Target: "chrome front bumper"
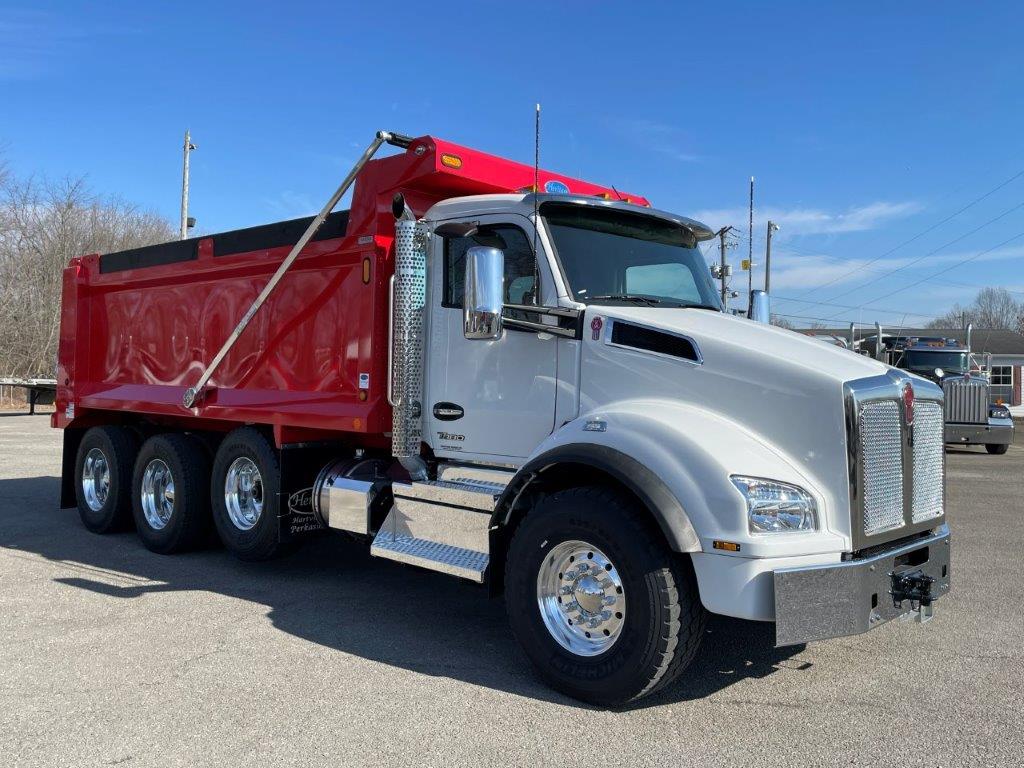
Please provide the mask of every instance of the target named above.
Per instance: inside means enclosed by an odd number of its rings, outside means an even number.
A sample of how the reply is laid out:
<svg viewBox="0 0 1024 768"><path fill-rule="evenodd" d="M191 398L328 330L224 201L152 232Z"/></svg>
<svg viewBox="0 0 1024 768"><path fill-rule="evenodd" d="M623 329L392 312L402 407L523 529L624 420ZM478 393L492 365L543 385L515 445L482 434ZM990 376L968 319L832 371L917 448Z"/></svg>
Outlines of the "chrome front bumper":
<svg viewBox="0 0 1024 768"><path fill-rule="evenodd" d="M911 543L885 550L872 556L831 565L779 569L774 571L774 584L776 627L776 646L794 645L817 640L863 633L889 620L915 612L923 619L930 615L930 610L922 611L905 599L898 608L891 594L894 573L919 571L925 576L933 578L931 593L933 601L948 593L950 586L950 538L948 526L943 524L930 536L916 539Z"/></svg>
<svg viewBox="0 0 1024 768"><path fill-rule="evenodd" d="M944 443L949 444L1012 444L1014 437L1014 424L1012 419L990 419L988 424L968 424L946 423L944 431Z"/></svg>

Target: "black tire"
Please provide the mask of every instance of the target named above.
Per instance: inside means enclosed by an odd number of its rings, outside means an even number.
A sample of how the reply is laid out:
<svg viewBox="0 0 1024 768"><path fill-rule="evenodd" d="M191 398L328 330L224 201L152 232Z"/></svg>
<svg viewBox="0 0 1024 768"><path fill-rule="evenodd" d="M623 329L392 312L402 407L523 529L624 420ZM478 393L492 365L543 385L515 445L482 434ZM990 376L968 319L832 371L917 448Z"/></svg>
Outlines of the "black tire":
<svg viewBox="0 0 1024 768"><path fill-rule="evenodd" d="M202 543L209 529L211 519L208 496L209 478L209 463L204 449L199 440L190 435L170 433L152 437L143 444L135 464L132 485L132 505L137 533L147 549L160 554L171 554L195 548ZM173 499L169 515L162 527L147 512L143 496L143 486L148 466L161 461L173 482Z"/></svg>
<svg viewBox="0 0 1024 768"><path fill-rule="evenodd" d="M231 432L221 443L216 453L210 488L211 503L216 530L224 546L238 558L247 561L259 561L273 558L284 552L279 533L279 516L280 466L276 450L256 428L244 427ZM250 459L259 471L262 509L253 526L245 530L233 521L225 499L225 487L229 469L238 459Z"/></svg>
<svg viewBox="0 0 1024 768"><path fill-rule="evenodd" d="M124 427L116 426L93 427L84 434L76 455L74 486L78 510L84 526L92 532L103 534L118 531L130 530L132 526L131 487L132 469L138 449L138 440L134 432ZM99 451L103 458L109 480L103 500L92 494L88 497L82 483L86 459L95 451Z"/></svg>
<svg viewBox="0 0 1024 768"><path fill-rule="evenodd" d="M661 689L675 680L692 659L702 639L705 617L689 562L673 554L633 499L610 488L586 487L560 491L543 498L516 529L506 561L506 607L511 627L540 676L552 687L576 699L603 706L620 706ZM572 653L556 641L545 625L537 600L537 576L548 553L562 542L579 539L603 551L617 568L628 605L617 639L607 650L590 657Z"/></svg>
<svg viewBox="0 0 1024 768"><path fill-rule="evenodd" d="M1008 444L986 444L985 447L989 454L1000 455L1005 454L1008 450Z"/></svg>

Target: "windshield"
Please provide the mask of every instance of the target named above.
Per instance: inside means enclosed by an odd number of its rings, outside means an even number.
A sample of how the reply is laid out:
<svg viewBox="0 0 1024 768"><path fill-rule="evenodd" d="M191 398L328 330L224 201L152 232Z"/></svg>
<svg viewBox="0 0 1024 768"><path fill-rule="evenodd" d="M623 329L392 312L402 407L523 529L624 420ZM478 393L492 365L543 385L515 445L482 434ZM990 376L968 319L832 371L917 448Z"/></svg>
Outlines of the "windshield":
<svg viewBox="0 0 1024 768"><path fill-rule="evenodd" d="M674 307L693 306L720 309L721 305L704 258L689 230L673 223L655 217L612 209L565 203L546 203L540 207L572 296L582 302L636 303Z"/></svg>
<svg viewBox="0 0 1024 768"><path fill-rule="evenodd" d="M940 368L947 373L962 373L967 371L967 352L936 352L914 351L906 352L907 362L907 367L912 370L932 371L936 368Z"/></svg>

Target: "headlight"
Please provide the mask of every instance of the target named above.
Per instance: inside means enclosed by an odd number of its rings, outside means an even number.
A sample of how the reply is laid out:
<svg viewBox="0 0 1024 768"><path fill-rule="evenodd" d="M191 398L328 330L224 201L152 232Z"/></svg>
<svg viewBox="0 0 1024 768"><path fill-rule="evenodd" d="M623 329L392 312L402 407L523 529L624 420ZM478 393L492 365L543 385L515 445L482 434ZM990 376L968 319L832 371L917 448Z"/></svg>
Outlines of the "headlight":
<svg viewBox="0 0 1024 768"><path fill-rule="evenodd" d="M817 516L816 505L812 497L804 490L797 486L765 479L742 476L731 476L731 480L744 498L747 505L749 531L754 534L784 532L811 531L817 529Z"/></svg>
<svg viewBox="0 0 1024 768"><path fill-rule="evenodd" d="M1006 419L1011 418L1011 414L1009 410L1006 406L998 405L990 406L989 416L992 418Z"/></svg>

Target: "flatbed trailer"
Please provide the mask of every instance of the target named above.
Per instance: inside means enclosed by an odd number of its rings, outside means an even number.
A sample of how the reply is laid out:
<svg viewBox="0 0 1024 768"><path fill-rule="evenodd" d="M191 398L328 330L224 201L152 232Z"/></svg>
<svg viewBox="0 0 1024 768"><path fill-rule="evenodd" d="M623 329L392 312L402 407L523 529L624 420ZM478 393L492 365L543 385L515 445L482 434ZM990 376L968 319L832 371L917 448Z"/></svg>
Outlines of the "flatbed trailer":
<svg viewBox="0 0 1024 768"><path fill-rule="evenodd" d="M28 403L31 415L35 414L36 405L49 405L55 403L56 391L56 380L44 378L0 377L0 387L22 388L26 390Z"/></svg>

